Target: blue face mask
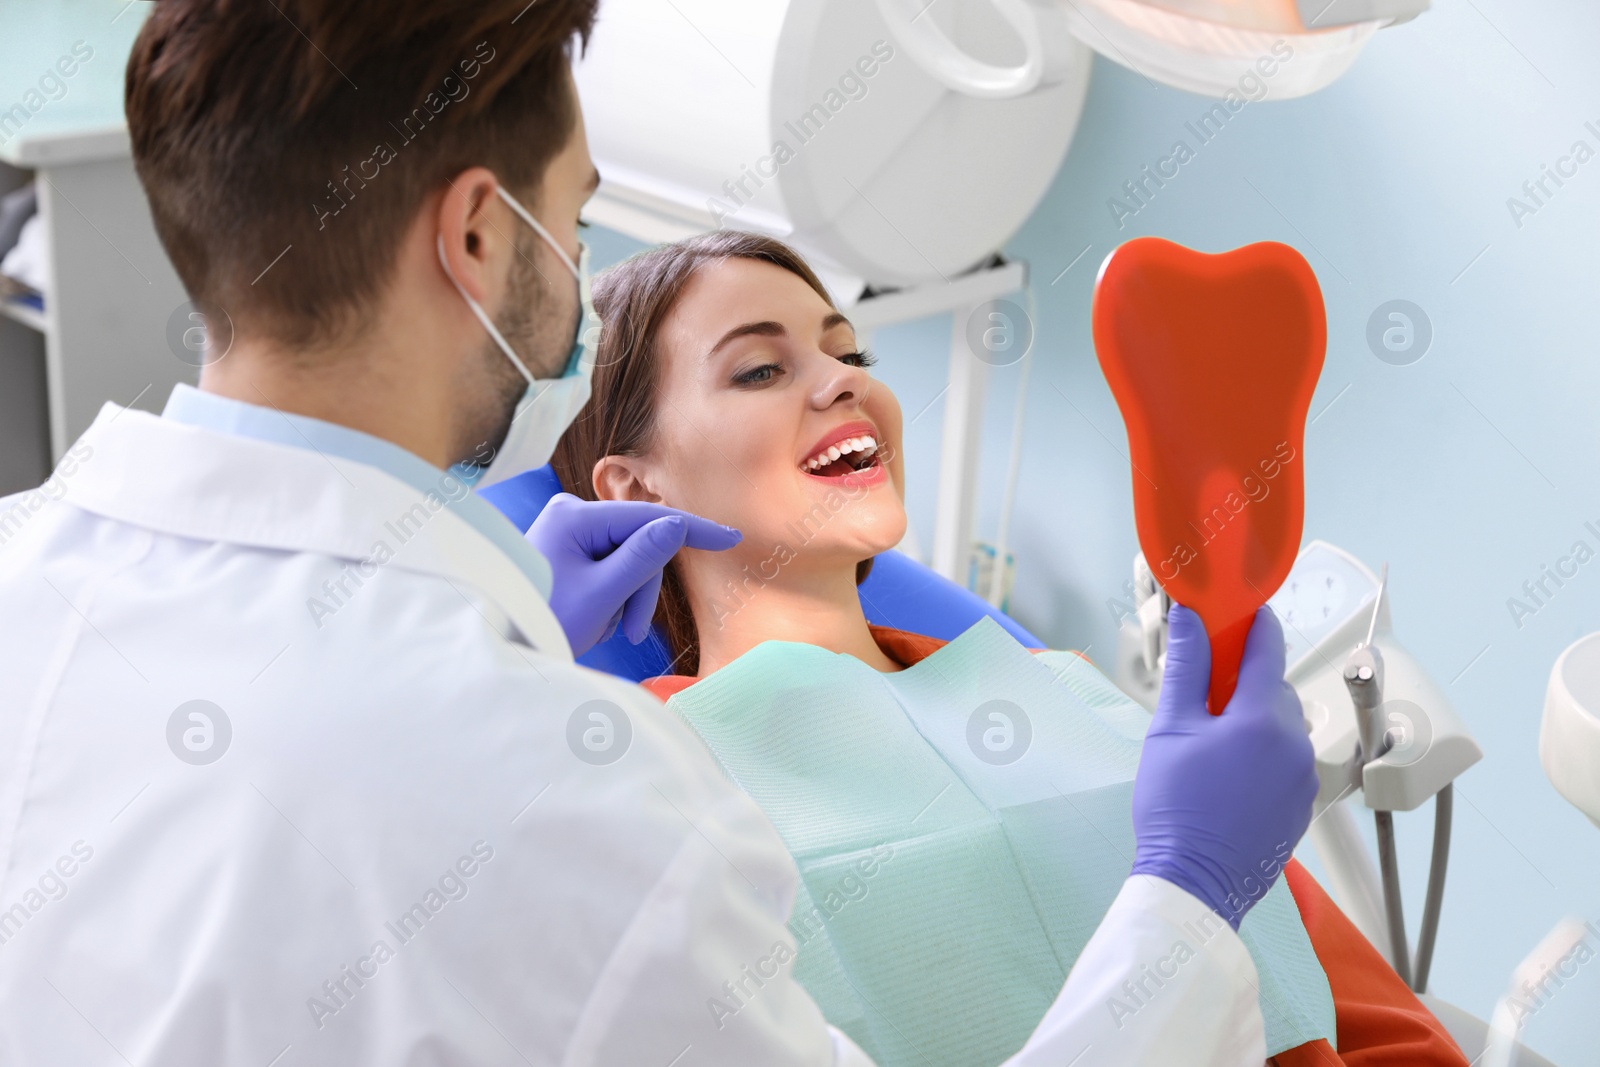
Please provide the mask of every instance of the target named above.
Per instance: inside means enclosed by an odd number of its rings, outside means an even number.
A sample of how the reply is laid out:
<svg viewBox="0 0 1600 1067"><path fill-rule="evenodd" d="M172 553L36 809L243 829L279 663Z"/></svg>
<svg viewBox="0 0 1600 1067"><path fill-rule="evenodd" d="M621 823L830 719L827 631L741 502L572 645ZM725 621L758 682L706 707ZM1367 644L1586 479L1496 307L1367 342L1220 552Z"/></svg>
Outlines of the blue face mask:
<svg viewBox="0 0 1600 1067"><path fill-rule="evenodd" d="M503 188L496 187L499 197L544 239L577 280L582 312L565 371L559 378L536 379L506 341L486 312L463 288L452 273L445 255L442 233L437 240L439 257L445 272L492 339L527 381L527 388L518 403L504 442L474 484L485 487L548 463L562 434L570 426L588 399L602 327L591 302L588 246L580 242L579 263L575 264L544 227Z"/></svg>

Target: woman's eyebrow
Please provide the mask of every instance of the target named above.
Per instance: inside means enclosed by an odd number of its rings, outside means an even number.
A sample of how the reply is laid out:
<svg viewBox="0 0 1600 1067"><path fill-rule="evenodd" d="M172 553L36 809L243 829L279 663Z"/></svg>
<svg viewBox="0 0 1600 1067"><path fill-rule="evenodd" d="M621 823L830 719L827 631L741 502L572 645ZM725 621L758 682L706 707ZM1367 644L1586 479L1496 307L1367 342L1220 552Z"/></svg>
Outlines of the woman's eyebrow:
<svg viewBox="0 0 1600 1067"><path fill-rule="evenodd" d="M709 351L707 357L714 356L723 346L740 337L752 335L767 336L783 336L787 333L782 323L768 320L742 324L727 331Z"/></svg>
<svg viewBox="0 0 1600 1067"><path fill-rule="evenodd" d="M753 335L764 336L786 336L786 329L781 323L771 320L741 324L727 331L707 353L707 358L716 354L723 346L740 337ZM836 311L826 315L822 322L822 331L826 332L841 324L849 325L849 318L841 313Z"/></svg>

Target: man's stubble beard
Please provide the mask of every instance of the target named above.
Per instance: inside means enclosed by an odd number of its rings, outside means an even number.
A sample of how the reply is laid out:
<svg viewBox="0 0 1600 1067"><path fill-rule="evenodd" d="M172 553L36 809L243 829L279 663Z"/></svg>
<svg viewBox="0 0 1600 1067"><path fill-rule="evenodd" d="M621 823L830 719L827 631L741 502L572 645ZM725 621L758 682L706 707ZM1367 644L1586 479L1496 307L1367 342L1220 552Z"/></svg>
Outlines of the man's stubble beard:
<svg viewBox="0 0 1600 1067"><path fill-rule="evenodd" d="M533 261L544 242L536 238L518 247L508 284L508 295L494 325L536 379L558 377L565 368L580 308L560 322L552 322L559 298L550 292L556 275L546 263L542 271ZM463 395L471 398L469 410L464 413L462 439L458 461L486 467L505 442L518 406L529 384L490 336L485 335L476 357L464 365ZM553 254L544 257L560 268L560 277L570 281L570 274Z"/></svg>

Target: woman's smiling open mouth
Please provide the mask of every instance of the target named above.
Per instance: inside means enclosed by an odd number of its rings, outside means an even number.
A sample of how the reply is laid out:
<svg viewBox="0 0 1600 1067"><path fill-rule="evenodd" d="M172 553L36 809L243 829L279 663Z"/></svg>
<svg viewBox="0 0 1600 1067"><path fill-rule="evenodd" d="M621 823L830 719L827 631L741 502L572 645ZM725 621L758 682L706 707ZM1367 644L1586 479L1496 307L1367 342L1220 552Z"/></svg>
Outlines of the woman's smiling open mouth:
<svg viewBox="0 0 1600 1067"><path fill-rule="evenodd" d="M802 472L812 477L833 481L849 480L851 484L877 482L883 475L884 469L880 462L880 448L878 432L870 423L859 421L840 426L814 445L799 465Z"/></svg>

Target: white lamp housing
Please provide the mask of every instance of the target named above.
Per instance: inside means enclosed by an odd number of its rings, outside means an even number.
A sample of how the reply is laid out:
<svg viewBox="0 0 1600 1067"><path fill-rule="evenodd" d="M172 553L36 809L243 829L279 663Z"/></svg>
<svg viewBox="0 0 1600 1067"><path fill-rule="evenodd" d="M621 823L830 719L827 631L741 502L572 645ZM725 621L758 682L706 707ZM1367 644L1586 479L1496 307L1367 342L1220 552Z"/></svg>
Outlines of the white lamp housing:
<svg viewBox="0 0 1600 1067"><path fill-rule="evenodd" d="M783 238L802 250L846 307L871 283L877 288L946 283L986 261L1028 218L1049 188L1072 140L1087 93L1093 49L1160 82L1221 98L1282 99L1311 93L1342 74L1377 28L1419 14L1429 0L938 0L608 0L576 73L602 186L586 212L592 220L651 243L721 228L753 230Z"/></svg>
<svg viewBox="0 0 1600 1067"><path fill-rule="evenodd" d="M1427 8L1429 0L1046 0L1059 10L1074 34L1103 55L1154 80L1205 96L1224 97L1232 92L1255 98L1255 84L1261 81L1274 100L1304 96L1328 85L1348 69L1377 29L1413 18Z"/></svg>
<svg viewBox="0 0 1600 1067"><path fill-rule="evenodd" d="M852 304L867 282L881 288L947 282L983 263L1015 233L1045 196L1070 145L1087 93L1093 53L1068 33L1039 31L1031 0L1004 0L1002 9L980 0L916 16L919 0L606 0L586 53L575 68L592 152L604 182L585 212L591 220L651 243L722 228L758 231L784 239L803 251L843 306Z"/></svg>

